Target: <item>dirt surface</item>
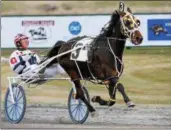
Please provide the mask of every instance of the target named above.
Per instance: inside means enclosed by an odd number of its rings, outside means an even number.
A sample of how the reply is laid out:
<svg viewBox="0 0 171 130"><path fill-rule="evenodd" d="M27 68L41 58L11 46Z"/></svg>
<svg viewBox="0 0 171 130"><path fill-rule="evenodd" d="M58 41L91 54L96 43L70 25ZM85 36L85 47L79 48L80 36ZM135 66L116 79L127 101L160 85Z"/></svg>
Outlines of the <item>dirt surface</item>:
<svg viewBox="0 0 171 130"><path fill-rule="evenodd" d="M128 108L124 105L125 104L121 105L116 104L115 106L109 107L101 107L97 105L94 105L97 111L97 115L94 117L89 116L86 122L82 125L78 124L74 124L71 120L69 116L67 107L65 106L53 106L31 105L27 106L26 112L24 117L22 121L18 124L10 124L5 118L4 112L2 109L1 114L2 112L1 119L2 119L1 128L55 128L101 128L105 129L109 128L122 129L150 129L148 130L155 129L171 129L171 106L169 105L136 105L136 107L132 108Z"/></svg>

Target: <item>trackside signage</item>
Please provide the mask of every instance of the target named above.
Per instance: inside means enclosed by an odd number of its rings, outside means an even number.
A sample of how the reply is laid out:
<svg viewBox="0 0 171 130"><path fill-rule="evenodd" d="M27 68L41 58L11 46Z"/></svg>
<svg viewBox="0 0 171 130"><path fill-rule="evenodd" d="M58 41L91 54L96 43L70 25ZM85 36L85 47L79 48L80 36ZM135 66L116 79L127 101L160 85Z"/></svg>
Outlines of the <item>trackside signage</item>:
<svg viewBox="0 0 171 130"><path fill-rule="evenodd" d="M36 44L36 43L39 44L48 42L48 39L50 39L52 35L51 34L51 27L52 29L55 24L55 21L53 20L46 20L42 21L44 20L40 21L39 20L35 21L27 21L23 20L22 23L22 27L24 28L24 32L29 38L31 43Z"/></svg>
<svg viewBox="0 0 171 130"><path fill-rule="evenodd" d="M105 24L109 21L111 16L109 15L80 15L75 16L20 16L15 16L9 17L11 16L5 16L1 17L1 48L15 48L14 42L14 38L16 34L20 33L24 33L29 37L30 43L31 48L48 48L53 46L58 40L62 40L66 41L72 38L77 36L81 36L85 35L94 37L98 35ZM167 46L171 45L171 14L140 14L135 16L140 19L141 23L140 30L142 33L144 38L143 42L140 46ZM134 46L128 39L126 45L127 46Z"/></svg>

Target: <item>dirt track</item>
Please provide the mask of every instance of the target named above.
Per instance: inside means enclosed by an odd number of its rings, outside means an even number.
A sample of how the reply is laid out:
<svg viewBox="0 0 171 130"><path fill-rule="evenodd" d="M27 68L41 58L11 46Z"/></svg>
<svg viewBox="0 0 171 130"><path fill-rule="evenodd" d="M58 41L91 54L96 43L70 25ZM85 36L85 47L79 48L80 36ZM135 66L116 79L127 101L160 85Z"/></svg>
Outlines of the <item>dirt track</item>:
<svg viewBox="0 0 171 130"><path fill-rule="evenodd" d="M7 122L4 116L4 112L2 110L2 121L1 128L105 128L134 129L132 128L138 129L136 128L145 129L171 129L171 106L157 105L138 105L134 108L128 108L127 109L125 105L120 105L116 104L115 106L109 108L107 107L101 107L97 106L96 108L97 110L98 116L94 117L89 116L87 120L83 125L73 124L69 116L68 111L66 106L44 106L36 105L38 106L32 105L28 106L26 110L26 113L23 120L18 124L11 124Z"/></svg>

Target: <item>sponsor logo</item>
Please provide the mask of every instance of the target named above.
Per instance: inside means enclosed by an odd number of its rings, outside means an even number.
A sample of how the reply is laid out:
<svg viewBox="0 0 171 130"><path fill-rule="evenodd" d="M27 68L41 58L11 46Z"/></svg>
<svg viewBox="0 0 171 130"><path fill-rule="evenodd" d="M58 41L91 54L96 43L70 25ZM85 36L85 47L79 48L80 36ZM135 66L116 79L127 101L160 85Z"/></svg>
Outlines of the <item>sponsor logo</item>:
<svg viewBox="0 0 171 130"><path fill-rule="evenodd" d="M51 36L52 35L51 32L51 26L54 26L55 22L53 21L48 20L46 21L22 21L22 25L25 29L24 33L27 35L32 43L40 43L47 42L47 41Z"/></svg>
<svg viewBox="0 0 171 130"><path fill-rule="evenodd" d="M70 23L68 28L70 33L73 35L78 35L81 31L82 28L80 23L76 21L74 21Z"/></svg>
<svg viewBox="0 0 171 130"><path fill-rule="evenodd" d="M10 63L13 64L17 63L17 59L14 57L10 59Z"/></svg>
<svg viewBox="0 0 171 130"><path fill-rule="evenodd" d="M171 40L171 19L149 19L148 22L148 40Z"/></svg>

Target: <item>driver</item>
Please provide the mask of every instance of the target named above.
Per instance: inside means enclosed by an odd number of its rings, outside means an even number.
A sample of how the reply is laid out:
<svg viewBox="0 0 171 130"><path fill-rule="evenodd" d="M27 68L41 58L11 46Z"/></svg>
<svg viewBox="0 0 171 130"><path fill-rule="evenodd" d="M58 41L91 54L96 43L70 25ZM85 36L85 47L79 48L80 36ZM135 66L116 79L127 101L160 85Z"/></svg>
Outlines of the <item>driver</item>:
<svg viewBox="0 0 171 130"><path fill-rule="evenodd" d="M10 66L15 73L20 74L25 73L26 71L35 69L41 62L41 61L38 55L34 52L30 50L28 50L29 42L29 38L23 34L17 34L14 39L15 47L16 45L17 50L14 51L11 55L9 61ZM60 66L58 65L53 65L53 66L46 68L43 72L44 77L49 78L49 77L53 77L62 72L63 73L65 72L59 71L61 68L59 69ZM30 72L32 73L28 73L26 77L29 76L27 77L33 76L31 75L35 72ZM38 75L34 77L40 77Z"/></svg>

